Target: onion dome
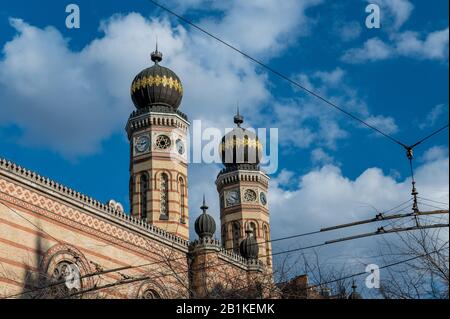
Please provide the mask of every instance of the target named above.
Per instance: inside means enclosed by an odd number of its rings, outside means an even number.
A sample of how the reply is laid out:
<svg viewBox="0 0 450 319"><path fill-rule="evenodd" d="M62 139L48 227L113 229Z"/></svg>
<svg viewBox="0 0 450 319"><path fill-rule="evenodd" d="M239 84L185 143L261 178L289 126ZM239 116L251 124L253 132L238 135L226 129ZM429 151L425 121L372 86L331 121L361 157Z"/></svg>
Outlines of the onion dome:
<svg viewBox="0 0 450 319"><path fill-rule="evenodd" d="M183 93L183 88L180 80L176 74L168 68L164 67L159 64L162 60L162 54L156 46L156 50L151 55L151 59L154 63L154 65L141 71L134 79L131 86L131 95L133 103L137 109L142 109L150 106L162 106L177 110L181 102Z"/></svg>
<svg viewBox="0 0 450 319"><path fill-rule="evenodd" d="M216 224L214 218L208 214L206 212L208 208L205 203L205 197L203 197L203 205L200 207L203 211L203 213L196 219L195 224L195 230L199 238L212 238L215 232L216 228Z"/></svg>
<svg viewBox="0 0 450 319"><path fill-rule="evenodd" d="M240 244L240 252L243 257L249 259L258 259L259 247L252 230L247 228L246 232L247 236Z"/></svg>
<svg viewBox="0 0 450 319"><path fill-rule="evenodd" d="M254 132L241 127L242 123L244 122L244 118L239 113L239 108L237 114L234 118L235 128L224 136L221 142L220 147L222 162L227 168L238 166L258 166L262 157L262 145Z"/></svg>
<svg viewBox="0 0 450 319"><path fill-rule="evenodd" d="M354 281L353 280L352 288L352 292L348 297L348 299L362 299L361 295L356 291L357 286L356 285Z"/></svg>

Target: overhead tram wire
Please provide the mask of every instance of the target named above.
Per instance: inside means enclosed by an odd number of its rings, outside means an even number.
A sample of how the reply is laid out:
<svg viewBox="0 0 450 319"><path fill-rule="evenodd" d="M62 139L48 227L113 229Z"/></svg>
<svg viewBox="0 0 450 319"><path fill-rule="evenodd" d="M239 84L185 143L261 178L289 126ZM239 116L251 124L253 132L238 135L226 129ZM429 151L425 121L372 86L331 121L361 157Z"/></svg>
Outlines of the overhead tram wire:
<svg viewBox="0 0 450 319"><path fill-rule="evenodd" d="M438 201L423 197L419 196L418 197L419 199L424 200L430 202L437 203L435 204L440 204L448 206L449 204L450 203L442 202Z"/></svg>
<svg viewBox="0 0 450 319"><path fill-rule="evenodd" d="M384 132L360 118L344 109L331 101L323 97L322 96L282 73L259 60L253 57L224 40L221 39L217 36L197 25L191 21L158 2L153 0L148 0L154 5L167 12L180 20L219 42L257 64L270 72L287 81L293 85L301 89L332 107L348 116L354 120L373 130L407 150L412 149L426 140L437 134L448 127L448 123L436 131L428 135L417 142L409 146L390 135Z"/></svg>
<svg viewBox="0 0 450 319"><path fill-rule="evenodd" d="M410 262L418 259L421 258L427 257L440 252L442 250L446 248L444 247L445 248L438 249L431 252L419 255L406 259L395 262L381 266L379 268L380 270L396 266L402 264ZM356 273L349 275L340 278L328 281L313 285L308 286L308 288L316 288L321 287L337 282L344 280L350 279L356 277L362 276L363 275L367 275L366 271L362 272Z"/></svg>
<svg viewBox="0 0 450 319"><path fill-rule="evenodd" d="M379 235L394 233L417 230L420 229L425 229L449 227L449 224L436 224L434 225L417 226L405 228L398 228L380 231L380 228L376 232L370 233L327 241L322 243L278 252L271 254L271 256L275 256L310 249L317 248L345 241L353 240ZM80 279L101 275L122 270L139 268L160 263L161 261L141 265L122 267L119 269L113 269L81 276ZM4 299L11 298L41 290L64 284L64 282L59 282L20 293L5 297ZM127 281L122 283L123 284L155 278L146 276L145 278L130 278L131 282ZM203 267L203 269L211 267L216 267L228 264L226 263ZM99 287L96 290L110 287L110 285ZM260 256L261 259L269 255ZM173 273L171 271L167 276ZM76 293L77 296L80 293ZM175 260L181 258L176 258Z"/></svg>
<svg viewBox="0 0 450 319"><path fill-rule="evenodd" d="M296 238L303 237L311 235L343 228L349 227L375 222L386 220L398 219L413 216L412 212L407 214L402 214L388 215L378 214L374 218L361 221L333 226L310 232L289 236L261 242L257 243L257 245L261 245L270 242L274 242ZM92 277L131 269L140 268L166 262L174 261L184 259L183 257L166 260L161 260L157 261L134 266L130 265L106 270L99 270L95 272L89 274L83 275L80 279L88 278ZM424 215L444 214L448 214L448 211L439 210L430 212L422 213ZM389 212L394 210L410 202L413 199L410 199L400 204L385 211L385 212ZM32 290L18 294L7 297L10 298L15 296L33 292L39 290L47 288L43 287ZM60 282L56 282L50 286L57 286L65 283L62 281ZM309 247L304 248L307 249L318 247L323 245L321 244L317 245Z"/></svg>
<svg viewBox="0 0 450 319"><path fill-rule="evenodd" d="M332 107L348 116L354 120L373 130L387 138L393 142L403 147L408 147L405 144L379 129L353 114L347 111L341 107L308 88L302 85L298 82L280 72L248 54L229 43L221 39L210 32L197 25L191 21L180 15L176 13L170 9L153 0L148 0L156 6L165 11L176 17L180 20L191 26L212 38L233 50L267 70L281 78L287 81L293 85L301 89Z"/></svg>
<svg viewBox="0 0 450 319"><path fill-rule="evenodd" d="M427 206L433 208L442 210L442 207L440 207L427 203L419 201L418 203L420 203L422 205Z"/></svg>
<svg viewBox="0 0 450 319"><path fill-rule="evenodd" d="M323 228L319 230L275 239L256 243L257 246L267 243L271 243L279 241L302 237L345 228L376 222L388 220L399 219L413 216L415 213L404 213L406 214L385 215L381 214L377 214L374 218L370 219ZM179 258L167 259L143 264L126 266L105 270L99 271L81 276L80 279L88 278L101 275L132 269L145 267L167 262L175 261L184 259L184 256ZM16 296L30 293L47 288L64 284L64 281L52 283L47 287L42 287L32 290L6 297L7 298L11 298ZM437 211L423 212L418 213L425 216L429 215L448 214L448 210L435 210ZM316 248L327 245L329 245L325 243L318 244L292 250L292 251L296 251ZM410 199L395 207L399 207L411 201ZM272 254L272 256L287 253L285 252L280 252L278 253ZM392 208L386 211L390 211L394 208Z"/></svg>
<svg viewBox="0 0 450 319"><path fill-rule="evenodd" d="M412 149L414 148L425 141L449 127L449 124L446 124L437 130L428 135L421 139L417 142L409 146L408 148Z"/></svg>
<svg viewBox="0 0 450 319"><path fill-rule="evenodd" d="M151 279L156 279L172 275L171 273L154 277L146 276L139 278L133 278L127 281L123 280L118 282L114 284L109 284L102 286L95 287L84 290L86 291L81 291L70 294L67 298L69 298L80 295L112 287L146 280ZM417 226L399 229L395 229L386 231L379 233L373 233L370 235L364 236L366 237L384 234L392 233L396 233L404 231L410 231L420 229L427 229L436 228L449 227L449 224L437 224L435 225ZM285 254L298 251L332 244L340 242L347 240L353 240L362 238L363 237L352 236L355 238L339 239L334 241L330 241L320 244L301 248L284 251L274 254L272 256L276 255ZM228 263L219 264L201 267L195 270L204 270L208 268L219 267L217 266L225 265ZM422 256L416 256L405 261L406 262L416 259ZM397 262L388 267L399 264L403 262L401 262ZM179 273L187 273L191 271L190 270ZM357 275L352 275L352 277L356 276ZM266 256L260 256L263 257L268 257ZM388 266L382 267L387 268Z"/></svg>
<svg viewBox="0 0 450 319"><path fill-rule="evenodd" d="M412 211L418 211L417 200L417 190L415 187L415 181L413 176L412 161L413 152L414 148L435 135L449 127L448 123L437 130L426 136L415 143L410 145L408 145L395 138L387 133L372 125L329 100L282 73L259 60L253 57L224 40L201 27L165 6L154 0L148 0L155 6L167 12L180 20L219 42L257 64L272 73L320 100L356 121L380 134L405 149L409 158L412 177L413 182L412 193L414 199ZM416 222L418 225L419 221L416 216Z"/></svg>

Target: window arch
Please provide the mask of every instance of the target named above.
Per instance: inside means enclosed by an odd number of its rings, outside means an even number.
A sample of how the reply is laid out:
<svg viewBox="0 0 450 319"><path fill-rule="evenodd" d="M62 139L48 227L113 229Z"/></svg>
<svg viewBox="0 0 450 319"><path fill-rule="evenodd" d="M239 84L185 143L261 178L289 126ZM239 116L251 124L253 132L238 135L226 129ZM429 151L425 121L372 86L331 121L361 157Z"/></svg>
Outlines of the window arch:
<svg viewBox="0 0 450 319"><path fill-rule="evenodd" d="M146 289L146 290L142 292L141 299L161 299L160 295L154 290L152 289Z"/></svg>
<svg viewBox="0 0 450 319"><path fill-rule="evenodd" d="M61 298L66 297L71 293L78 292L93 287L97 280L93 278L86 278L86 275L94 271L90 266L90 264L83 254L74 246L63 244L56 244L45 252L39 265L40 274L45 282L45 284L53 284L56 282L66 281L64 285L57 285L50 287L42 296L39 292L39 298ZM41 245L39 241L37 245Z"/></svg>
<svg viewBox="0 0 450 319"><path fill-rule="evenodd" d="M167 174L165 173L161 173L160 178L160 205L161 215L165 217L169 217L169 178Z"/></svg>
<svg viewBox="0 0 450 319"><path fill-rule="evenodd" d="M149 186L149 175L145 172L140 175L140 215L142 219L146 219L147 217L147 194Z"/></svg>
<svg viewBox="0 0 450 319"><path fill-rule="evenodd" d="M179 179L179 185L180 203L180 221L181 223L185 223L186 216L185 215L185 192L186 192L184 180L181 176Z"/></svg>
<svg viewBox="0 0 450 319"><path fill-rule="evenodd" d="M232 226L233 234L233 251L237 253L239 253L239 248L240 230L240 226L239 222L234 222Z"/></svg>
<svg viewBox="0 0 450 319"><path fill-rule="evenodd" d="M141 285L140 286L136 286L130 290L130 295L128 295L132 298L143 299L164 299L168 297L169 297L166 290L165 289L161 282L157 282L152 280L148 280Z"/></svg>

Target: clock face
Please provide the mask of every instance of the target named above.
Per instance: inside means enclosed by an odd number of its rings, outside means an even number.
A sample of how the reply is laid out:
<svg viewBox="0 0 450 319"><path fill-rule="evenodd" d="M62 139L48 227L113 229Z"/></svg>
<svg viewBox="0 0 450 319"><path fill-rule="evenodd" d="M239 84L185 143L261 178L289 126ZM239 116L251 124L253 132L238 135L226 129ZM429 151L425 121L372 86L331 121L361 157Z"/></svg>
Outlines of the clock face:
<svg viewBox="0 0 450 319"><path fill-rule="evenodd" d="M260 200L262 204L262 205L266 205L267 204L267 200L266 195L264 192L261 192L260 195Z"/></svg>
<svg viewBox="0 0 450 319"><path fill-rule="evenodd" d="M239 202L239 191L237 190L232 190L228 192L226 196L226 205L229 206L233 206L238 204Z"/></svg>
<svg viewBox="0 0 450 319"><path fill-rule="evenodd" d="M147 151L149 147L150 143L149 137L145 135L141 135L143 136L138 137L136 141L135 147L137 152L141 153Z"/></svg>
<svg viewBox="0 0 450 319"><path fill-rule="evenodd" d="M176 146L177 150L180 155L183 155L185 151L185 147L183 141L180 139L179 138L176 142Z"/></svg>

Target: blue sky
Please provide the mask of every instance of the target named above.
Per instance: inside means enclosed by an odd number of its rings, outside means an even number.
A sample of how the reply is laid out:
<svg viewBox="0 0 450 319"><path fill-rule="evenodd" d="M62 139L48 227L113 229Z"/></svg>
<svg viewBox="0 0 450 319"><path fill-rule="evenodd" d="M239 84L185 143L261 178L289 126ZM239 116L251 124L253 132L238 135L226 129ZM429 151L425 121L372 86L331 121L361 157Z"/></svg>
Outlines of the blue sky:
<svg viewBox="0 0 450 319"><path fill-rule="evenodd" d="M65 3L60 1L18 1L0 4L0 155L105 202L112 197L128 207L128 143L124 130L128 115L133 108L128 92L133 76L151 63L148 57L157 35L165 63L180 76L186 91L180 108L191 120L200 119L206 124L220 128L231 127L237 100L248 125L255 127L275 127L279 129L279 169L272 177L270 198L273 238L370 216L377 209L388 209L409 198L409 168L403 149L366 129L269 73L220 44L169 16L146 1L74 1L81 9L81 29L65 28ZM243 1L171 0L165 4L231 43L328 98L406 143L412 143L448 122L448 0L437 0L431 5L425 1L385 0L370 1L381 5L381 29L367 29L365 25L367 1L282 1ZM419 191L425 197L448 202L448 130L416 149ZM218 218L218 199L213 184L220 165L193 164L190 168L190 205L191 223L198 214L201 195L205 191L213 213ZM365 249L369 242L361 241L357 248Z"/></svg>

